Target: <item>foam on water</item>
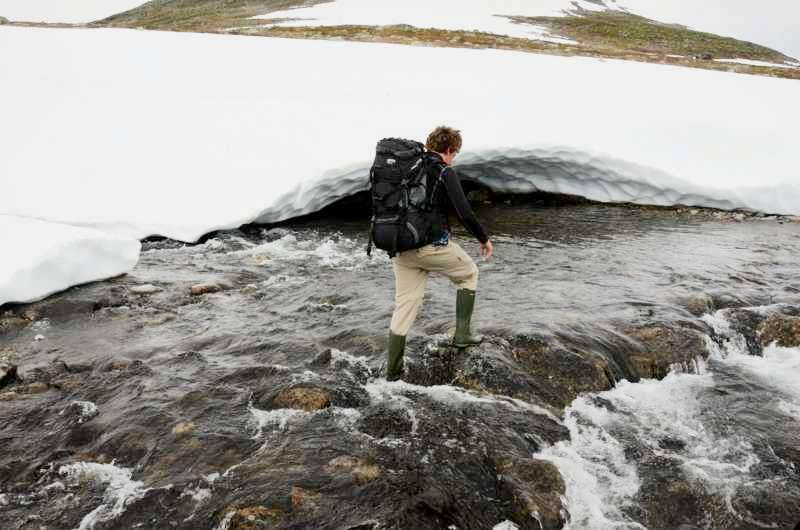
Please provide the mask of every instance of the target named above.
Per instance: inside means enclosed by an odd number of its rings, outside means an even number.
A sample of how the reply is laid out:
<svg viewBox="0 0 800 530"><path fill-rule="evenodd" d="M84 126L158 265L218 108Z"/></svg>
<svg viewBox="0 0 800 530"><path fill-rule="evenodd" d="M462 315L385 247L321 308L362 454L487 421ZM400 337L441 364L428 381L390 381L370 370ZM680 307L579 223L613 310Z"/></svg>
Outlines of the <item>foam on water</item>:
<svg viewBox="0 0 800 530"><path fill-rule="evenodd" d="M79 416L78 423L82 423L89 420L93 418L98 414L98 410L97 406L93 403L89 401L73 401L70 406L77 408L79 412ZM62 414L66 411L62 411L61 414Z"/></svg>
<svg viewBox="0 0 800 530"><path fill-rule="evenodd" d="M547 410L541 407L519 400L505 396L493 395L479 396L462 388L448 385L423 386L411 384L401 380L392 382L381 379L376 379L364 386L373 402L379 402L403 397L407 399L406 394L414 394L423 395L436 401L457 407L467 404L477 404L500 405L513 410L530 412L538 415L542 415L560 423L560 420Z"/></svg>
<svg viewBox="0 0 800 530"><path fill-rule="evenodd" d="M245 257L255 265L267 266L274 262L287 262L292 263L313 260L324 266L338 269L351 270L370 263L363 250L363 245L351 239L342 237L335 241L331 239L320 241L313 239L298 239L296 235L289 233L277 239L231 253Z"/></svg>
<svg viewBox="0 0 800 530"><path fill-rule="evenodd" d="M91 530L99 523L111 520L122 514L130 503L140 498L148 491L143 482L132 480L132 470L118 467L112 464L104 464L89 462L80 462L74 464L66 465L59 467L59 474L76 483L91 481L98 482L106 485L103 503L84 517L81 521L78 530Z"/></svg>
<svg viewBox="0 0 800 530"><path fill-rule="evenodd" d="M626 457L626 441L634 440L656 455L666 456L678 462L689 479L702 481L706 488L729 498L737 486L750 478L749 471L758 461L749 442L734 433L719 434L708 428L701 393L714 386L713 374L672 373L662 380L645 380L638 383L623 381L611 390L597 394L579 397L565 412L565 423L570 432L570 440L558 443L542 451L540 457L556 464L565 478L566 486L567 508L571 516L570 528L583 528L590 523L592 528L643 528L624 515L624 506L635 504L640 482L635 464ZM674 452L660 447L664 440L682 441L683 450Z"/></svg>
<svg viewBox="0 0 800 530"><path fill-rule="evenodd" d="M776 399L776 406L786 413L800 419L800 368L800 348L781 347L774 343L765 347L761 356L751 355L744 337L732 328L726 317L727 310L719 310L715 314L703 316L703 320L712 327L719 338L720 342L711 341L709 346L715 359L721 362L744 369L764 383L784 394ZM766 315L770 308L756 307L747 309Z"/></svg>
<svg viewBox="0 0 800 530"><path fill-rule="evenodd" d="M249 408L255 428L256 432L252 439L258 439L262 437L266 428L270 427L273 432L278 431L282 431L286 429L290 420L297 417L301 417L309 415L310 413L302 410L294 409L279 409L267 411L258 409L250 405Z"/></svg>
<svg viewBox="0 0 800 530"><path fill-rule="evenodd" d="M261 286L268 288L279 288L291 287L301 285L307 282L307 280L301 277L285 275L277 275L269 277L269 278L261 283Z"/></svg>
<svg viewBox="0 0 800 530"><path fill-rule="evenodd" d="M232 519L236 512L231 511L226 513L224 517L218 526L213 530L229 530Z"/></svg>
<svg viewBox="0 0 800 530"><path fill-rule="evenodd" d="M251 425L256 432L252 439L260 439L270 428L272 433L284 431L289 427L290 422L297 420L308 419L320 414L331 414L334 420L338 425L346 430L350 430L361 416L361 412L356 409L337 407L330 407L311 412L306 410L284 408L266 411L256 408L250 403L249 408L251 415Z"/></svg>
<svg viewBox="0 0 800 530"><path fill-rule="evenodd" d="M494 526L492 530L519 530L519 526L518 526L514 523L510 521L506 520Z"/></svg>

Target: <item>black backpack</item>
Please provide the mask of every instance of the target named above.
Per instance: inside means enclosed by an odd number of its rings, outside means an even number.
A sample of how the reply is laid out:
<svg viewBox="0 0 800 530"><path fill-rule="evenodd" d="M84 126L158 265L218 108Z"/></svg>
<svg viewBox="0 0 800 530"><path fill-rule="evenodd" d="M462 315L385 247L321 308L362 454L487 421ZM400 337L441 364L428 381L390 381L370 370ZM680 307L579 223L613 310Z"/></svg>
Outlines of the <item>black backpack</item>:
<svg viewBox="0 0 800 530"><path fill-rule="evenodd" d="M370 230L370 241L366 252L370 256L373 245L379 249L386 251L391 258L399 252L421 247L430 243L432 220L432 202L435 189L440 179L435 180L432 191L428 189L427 168L423 157L425 149L423 144L409 140L389 138L378 141L376 149L376 157L370 172L370 190L372 202L372 216Z"/></svg>

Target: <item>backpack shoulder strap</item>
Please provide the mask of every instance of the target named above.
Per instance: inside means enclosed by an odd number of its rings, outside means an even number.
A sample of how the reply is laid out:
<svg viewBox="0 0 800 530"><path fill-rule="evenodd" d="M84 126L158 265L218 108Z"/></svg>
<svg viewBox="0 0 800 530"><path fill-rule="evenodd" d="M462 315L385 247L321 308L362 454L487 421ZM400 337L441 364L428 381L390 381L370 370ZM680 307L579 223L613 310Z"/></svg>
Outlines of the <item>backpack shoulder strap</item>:
<svg viewBox="0 0 800 530"><path fill-rule="evenodd" d="M433 206L433 202L440 185L444 173L448 167L444 162L440 162L436 161L434 165L435 171L435 180L431 186L427 199L427 208L430 210Z"/></svg>

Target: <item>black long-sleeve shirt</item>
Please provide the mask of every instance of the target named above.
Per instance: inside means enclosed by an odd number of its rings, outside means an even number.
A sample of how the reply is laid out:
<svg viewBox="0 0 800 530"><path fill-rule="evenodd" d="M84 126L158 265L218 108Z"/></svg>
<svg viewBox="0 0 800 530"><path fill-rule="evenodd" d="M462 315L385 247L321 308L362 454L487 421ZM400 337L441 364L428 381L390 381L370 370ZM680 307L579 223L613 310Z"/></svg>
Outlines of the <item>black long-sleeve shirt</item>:
<svg viewBox="0 0 800 530"><path fill-rule="evenodd" d="M471 234L483 244L489 240L488 235L474 213L468 201L461 185L460 179L453 168L445 164L440 155L431 151L425 154L428 171L428 185L433 187L432 205L435 213L439 214L434 231L439 231L439 238L445 230L449 230L448 211L452 208L462 224ZM434 239L437 234L433 234Z"/></svg>

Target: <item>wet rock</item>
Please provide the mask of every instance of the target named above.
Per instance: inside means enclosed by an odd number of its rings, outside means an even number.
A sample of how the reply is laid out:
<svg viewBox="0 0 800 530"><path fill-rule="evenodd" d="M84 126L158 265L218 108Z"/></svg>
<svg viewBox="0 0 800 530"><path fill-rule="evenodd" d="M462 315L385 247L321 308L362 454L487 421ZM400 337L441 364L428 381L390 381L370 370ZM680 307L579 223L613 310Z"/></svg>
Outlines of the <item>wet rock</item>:
<svg viewBox="0 0 800 530"><path fill-rule="evenodd" d="M537 394L547 403L558 408L565 408L582 392L607 390L613 387L615 379L611 373L607 360L601 357L564 348L549 338L534 336L515 337L511 341L513 358L532 379L532 384Z"/></svg>
<svg viewBox="0 0 800 530"><path fill-rule="evenodd" d="M744 337L748 351L743 353L760 356L763 354L763 347L758 332L762 322L768 317L762 313L748 309L736 308L727 310L725 315L732 329Z"/></svg>
<svg viewBox="0 0 800 530"><path fill-rule="evenodd" d="M0 389L15 383L20 382L17 372L17 367L16 365L0 362Z"/></svg>
<svg viewBox="0 0 800 530"><path fill-rule="evenodd" d="M775 342L778 346L787 347L796 347L800 346L800 317L792 316L788 316L781 314L773 314L760 323L757 329L760 344L765 347Z"/></svg>
<svg viewBox="0 0 800 530"><path fill-rule="evenodd" d="M511 459L499 464L498 469L502 485L501 492L511 500L510 509L511 519L523 530L554 530L563 528L566 521L563 516L565 512L562 500L565 493L565 484L556 466L552 463L536 459Z"/></svg>
<svg viewBox="0 0 800 530"><path fill-rule="evenodd" d="M701 485L690 482L684 475L679 461L673 458L656 456L649 452L643 459L643 469L639 471L643 481L638 494L640 505L639 520L648 528L675 528L685 525L689 526L702 525L707 514L706 510L709 504L706 499L706 495Z"/></svg>
<svg viewBox="0 0 800 530"><path fill-rule="evenodd" d="M320 376L309 372L293 378L298 382L286 383L287 375L285 371L278 376L259 380L253 394L253 402L257 408L261 408L266 410L288 408L310 411L320 410L332 406L347 408L354 408L369 405L369 396L357 377L342 371L332 371Z"/></svg>
<svg viewBox="0 0 800 530"><path fill-rule="evenodd" d="M209 283L196 284L190 288L191 295L196 296L220 292L224 290L223 286L218 283L213 283L209 282Z"/></svg>
<svg viewBox="0 0 800 530"><path fill-rule="evenodd" d="M316 356L309 364L309 366L316 367L325 367L330 365L332 361L332 349L328 348Z"/></svg>
<svg viewBox="0 0 800 530"><path fill-rule="evenodd" d="M275 408L284 408L301 409L307 411L319 410L331 406L331 398L329 393L321 389L312 387L298 386L280 392L277 397L273 400L272 405Z"/></svg>
<svg viewBox="0 0 800 530"><path fill-rule="evenodd" d="M682 366L683 371L693 371L694 361L707 357L708 353L706 348L703 334L696 330L682 327L670 327L658 325L636 328L628 331L627 335L636 341L637 347L630 355L628 360L636 375L640 378L651 378L660 379L666 376L674 365Z"/></svg>
<svg viewBox="0 0 800 530"><path fill-rule="evenodd" d="M778 479L764 484L745 484L740 487L731 501L731 506L742 522L738 528L793 528L793 525L800 525L797 521L800 516L800 502L797 497L800 493L800 487L795 480Z"/></svg>
<svg viewBox="0 0 800 530"><path fill-rule="evenodd" d="M157 286L150 284L144 284L140 285L134 286L129 289L131 293L139 295L148 295L156 293L163 291L163 289Z"/></svg>
<svg viewBox="0 0 800 530"><path fill-rule="evenodd" d="M425 386L451 384L455 378L457 370L463 365L465 358L465 351L451 347L448 343L432 344L418 338L414 338L406 345L405 372L403 379L410 383Z"/></svg>
<svg viewBox="0 0 800 530"><path fill-rule="evenodd" d="M708 313L711 313L715 310L713 298L709 295L704 293L690 297L685 303L685 305L688 311L695 316L701 316Z"/></svg>
<svg viewBox="0 0 800 530"><path fill-rule="evenodd" d="M404 408L394 407L382 403L375 406L370 410L364 412L362 417L358 424L357 429L362 432L379 439L390 437L401 437L412 433L413 424L411 418Z"/></svg>
<svg viewBox="0 0 800 530"><path fill-rule="evenodd" d="M252 506L236 509L229 521L229 525L225 527L229 530L272 530L287 515L285 511L279 508L268 508L264 506Z"/></svg>

